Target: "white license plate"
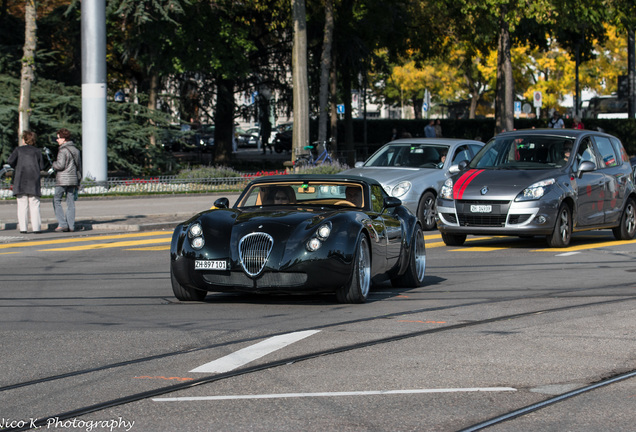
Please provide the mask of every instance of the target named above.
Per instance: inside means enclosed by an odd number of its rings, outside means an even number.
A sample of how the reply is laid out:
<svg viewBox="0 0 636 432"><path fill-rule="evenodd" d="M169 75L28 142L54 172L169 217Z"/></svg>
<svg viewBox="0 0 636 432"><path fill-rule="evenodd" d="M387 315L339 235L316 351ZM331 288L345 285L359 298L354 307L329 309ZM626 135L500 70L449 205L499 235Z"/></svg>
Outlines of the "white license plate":
<svg viewBox="0 0 636 432"><path fill-rule="evenodd" d="M490 205L471 205L470 210L473 213L488 213L492 212L492 206Z"/></svg>
<svg viewBox="0 0 636 432"><path fill-rule="evenodd" d="M227 260L195 260L195 270L227 270Z"/></svg>

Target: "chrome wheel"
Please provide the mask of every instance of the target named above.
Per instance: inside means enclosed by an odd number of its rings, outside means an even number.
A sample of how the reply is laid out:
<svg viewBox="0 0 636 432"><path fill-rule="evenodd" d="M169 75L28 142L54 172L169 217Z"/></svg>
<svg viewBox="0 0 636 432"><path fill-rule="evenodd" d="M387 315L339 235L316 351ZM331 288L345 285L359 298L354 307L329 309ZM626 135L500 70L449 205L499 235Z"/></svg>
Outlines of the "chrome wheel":
<svg viewBox="0 0 636 432"><path fill-rule="evenodd" d="M365 298L367 297L370 289L371 282L371 278L370 273L371 262L369 254L369 249L366 237L363 236L360 243L360 247L358 257L358 279L360 294Z"/></svg>
<svg viewBox="0 0 636 432"><path fill-rule="evenodd" d="M371 258L368 240L364 234L360 234L357 244L355 255L352 264L353 269L351 277L348 283L340 287L336 291L337 300L341 303L361 303L365 302L370 290L371 282Z"/></svg>
<svg viewBox="0 0 636 432"><path fill-rule="evenodd" d="M426 269L426 255L425 242L422 231L417 230L417 236L416 240L414 244L414 249L415 261L417 280L421 282L424 278Z"/></svg>

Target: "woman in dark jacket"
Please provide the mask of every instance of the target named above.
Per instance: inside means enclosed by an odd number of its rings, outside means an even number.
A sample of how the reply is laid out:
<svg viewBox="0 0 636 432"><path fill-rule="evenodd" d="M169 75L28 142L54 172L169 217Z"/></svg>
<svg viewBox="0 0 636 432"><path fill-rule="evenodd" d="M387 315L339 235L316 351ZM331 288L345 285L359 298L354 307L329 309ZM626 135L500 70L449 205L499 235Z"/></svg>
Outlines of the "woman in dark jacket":
<svg viewBox="0 0 636 432"><path fill-rule="evenodd" d="M34 233L40 233L41 229L40 202L41 191L40 188L40 173L44 166L41 150L35 147L37 135L30 131L24 131L22 135L21 144L13 151L8 160L8 164L14 168L13 193L16 197L18 205L17 212L18 222L20 233L26 233L28 225L28 216L30 215L32 229Z"/></svg>

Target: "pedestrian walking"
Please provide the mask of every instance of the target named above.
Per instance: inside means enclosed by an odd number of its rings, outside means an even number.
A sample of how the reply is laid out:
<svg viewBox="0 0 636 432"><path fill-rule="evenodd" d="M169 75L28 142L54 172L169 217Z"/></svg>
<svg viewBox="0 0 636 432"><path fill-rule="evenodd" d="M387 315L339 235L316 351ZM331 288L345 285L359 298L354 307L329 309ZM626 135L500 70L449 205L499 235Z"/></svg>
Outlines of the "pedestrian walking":
<svg viewBox="0 0 636 432"><path fill-rule="evenodd" d="M75 201L82 174L80 152L75 146L71 138L71 134L68 129L62 128L57 133L57 140L59 147L57 158L53 163L52 167L56 172L56 184L53 203L56 217L58 222L58 227L54 230L57 232L65 232L74 231L75 227ZM66 204L67 208L65 214L62 204L62 199L66 194Z"/></svg>
<svg viewBox="0 0 636 432"><path fill-rule="evenodd" d="M14 168L13 193L16 197L17 203L17 214L19 230L21 234L26 234L28 229L29 215L33 233L39 234L41 230L40 199L41 193L40 183L41 177L40 173L44 168L42 153L36 146L37 135L31 131L24 131L22 134L20 145L13 151L8 160L8 164Z"/></svg>
<svg viewBox="0 0 636 432"><path fill-rule="evenodd" d="M432 138L436 137L435 124L435 120L430 119L429 123L424 129L424 131L425 137L429 138L433 137Z"/></svg>
<svg viewBox="0 0 636 432"><path fill-rule="evenodd" d="M581 120L579 116L574 116L573 123L573 128L576 129L584 129L585 127Z"/></svg>
<svg viewBox="0 0 636 432"><path fill-rule="evenodd" d="M437 119L435 123L434 130L435 128L435 136L436 138L440 138L443 136L442 133L441 120L439 119Z"/></svg>
<svg viewBox="0 0 636 432"><path fill-rule="evenodd" d="M550 128L564 128L564 124L563 120L559 115L559 113L555 110L553 114L553 118L550 120L549 125Z"/></svg>

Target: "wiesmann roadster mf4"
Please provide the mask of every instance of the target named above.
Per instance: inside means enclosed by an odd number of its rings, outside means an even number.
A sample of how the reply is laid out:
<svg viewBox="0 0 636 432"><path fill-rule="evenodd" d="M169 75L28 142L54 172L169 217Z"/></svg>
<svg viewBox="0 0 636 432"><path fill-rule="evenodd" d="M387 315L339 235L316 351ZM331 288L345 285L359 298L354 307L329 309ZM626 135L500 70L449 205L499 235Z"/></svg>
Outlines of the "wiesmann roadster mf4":
<svg viewBox="0 0 636 432"><path fill-rule="evenodd" d="M467 234L545 236L551 247L568 247L573 232L597 229L612 229L615 239L632 240L636 233L636 194L630 162L623 145L616 137L596 131L564 129L534 129L514 131L500 134L487 143L467 166L455 166L456 175L446 180L438 197L438 227L446 244L456 246L463 244Z"/></svg>
<svg viewBox="0 0 636 432"><path fill-rule="evenodd" d="M357 176L325 175L283 175L258 178L250 183L231 208L227 198L219 198L212 209L198 214L175 228L171 245L171 279L174 295L181 301L201 301L211 292L290 293L335 293L337 300L343 303L361 303L367 300L372 283L388 279L397 287L413 288L423 285L426 265L425 243L420 222L398 199L388 195L377 181Z"/></svg>

